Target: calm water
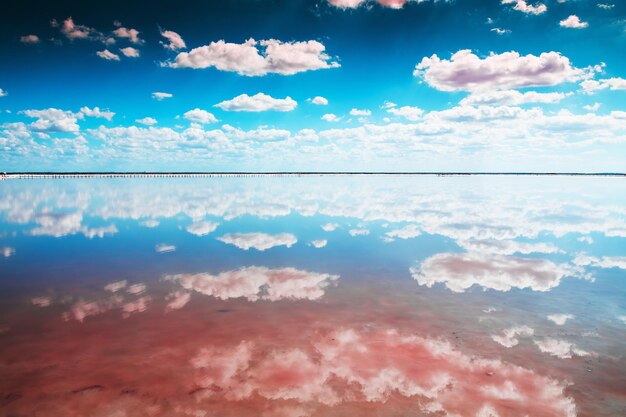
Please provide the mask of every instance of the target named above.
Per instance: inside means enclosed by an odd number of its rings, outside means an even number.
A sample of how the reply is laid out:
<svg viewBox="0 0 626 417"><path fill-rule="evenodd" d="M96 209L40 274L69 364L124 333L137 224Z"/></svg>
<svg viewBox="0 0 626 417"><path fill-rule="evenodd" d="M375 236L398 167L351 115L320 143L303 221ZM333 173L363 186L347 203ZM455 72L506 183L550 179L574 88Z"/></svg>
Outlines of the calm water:
<svg viewBox="0 0 626 417"><path fill-rule="evenodd" d="M626 182L621 178L360 177L274 178L9 180L0 185L0 416L189 416L193 417L426 416L626 416Z"/></svg>

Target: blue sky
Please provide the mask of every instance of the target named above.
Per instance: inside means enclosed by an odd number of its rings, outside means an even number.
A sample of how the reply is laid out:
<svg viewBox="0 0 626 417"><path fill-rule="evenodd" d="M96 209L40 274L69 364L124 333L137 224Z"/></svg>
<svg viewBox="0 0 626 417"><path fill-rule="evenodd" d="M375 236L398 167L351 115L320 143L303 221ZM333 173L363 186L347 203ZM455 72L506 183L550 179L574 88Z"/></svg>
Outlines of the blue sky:
<svg viewBox="0 0 626 417"><path fill-rule="evenodd" d="M79 2L31 3L4 8L7 23L0 28L0 148L2 170L237 170L586 171L624 171L626 156L626 5L620 2L583 0L507 1L242 0L216 2L149 2L86 4Z"/></svg>

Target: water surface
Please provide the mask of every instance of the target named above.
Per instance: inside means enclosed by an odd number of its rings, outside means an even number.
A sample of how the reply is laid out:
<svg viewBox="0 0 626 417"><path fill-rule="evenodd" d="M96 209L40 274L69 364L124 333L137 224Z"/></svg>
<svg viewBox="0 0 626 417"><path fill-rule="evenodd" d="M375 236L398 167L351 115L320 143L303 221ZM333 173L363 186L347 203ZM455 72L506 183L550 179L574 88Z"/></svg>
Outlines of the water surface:
<svg viewBox="0 0 626 417"><path fill-rule="evenodd" d="M626 414L626 183L621 178L471 177L383 177L8 180L0 183L0 415L11 416L261 416L265 417L362 416L614 416Z"/></svg>

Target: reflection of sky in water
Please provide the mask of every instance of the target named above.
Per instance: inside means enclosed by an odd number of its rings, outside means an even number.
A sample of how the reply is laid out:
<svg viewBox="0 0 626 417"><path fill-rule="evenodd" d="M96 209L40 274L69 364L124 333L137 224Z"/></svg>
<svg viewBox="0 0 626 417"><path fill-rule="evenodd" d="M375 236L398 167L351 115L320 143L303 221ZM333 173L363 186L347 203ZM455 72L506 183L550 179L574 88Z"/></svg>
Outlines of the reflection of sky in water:
<svg viewBox="0 0 626 417"><path fill-rule="evenodd" d="M6 181L0 184L0 333L2 413L13 415L321 416L340 415L575 416L611 416L624 414L626 315L626 185L618 178L441 178L345 178L256 178Z"/></svg>

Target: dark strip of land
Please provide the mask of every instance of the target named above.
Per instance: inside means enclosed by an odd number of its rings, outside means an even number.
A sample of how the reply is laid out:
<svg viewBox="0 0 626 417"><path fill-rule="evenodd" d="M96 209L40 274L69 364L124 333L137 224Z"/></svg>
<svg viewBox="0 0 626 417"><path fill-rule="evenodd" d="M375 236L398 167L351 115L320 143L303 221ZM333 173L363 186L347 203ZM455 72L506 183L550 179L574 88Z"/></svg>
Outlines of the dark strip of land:
<svg viewBox="0 0 626 417"><path fill-rule="evenodd" d="M243 171L229 171L201 172L197 171L183 172L153 172L144 171L140 172L8 172L0 173L0 179L39 178L64 178L107 177L111 178L118 177L190 177L251 176L579 176L602 177L626 177L626 173L614 172L596 172L592 173L572 172L452 172L435 172L425 171L421 172L367 171L323 171L317 172L305 171L301 172L297 171L274 172L270 171L261 172Z"/></svg>

